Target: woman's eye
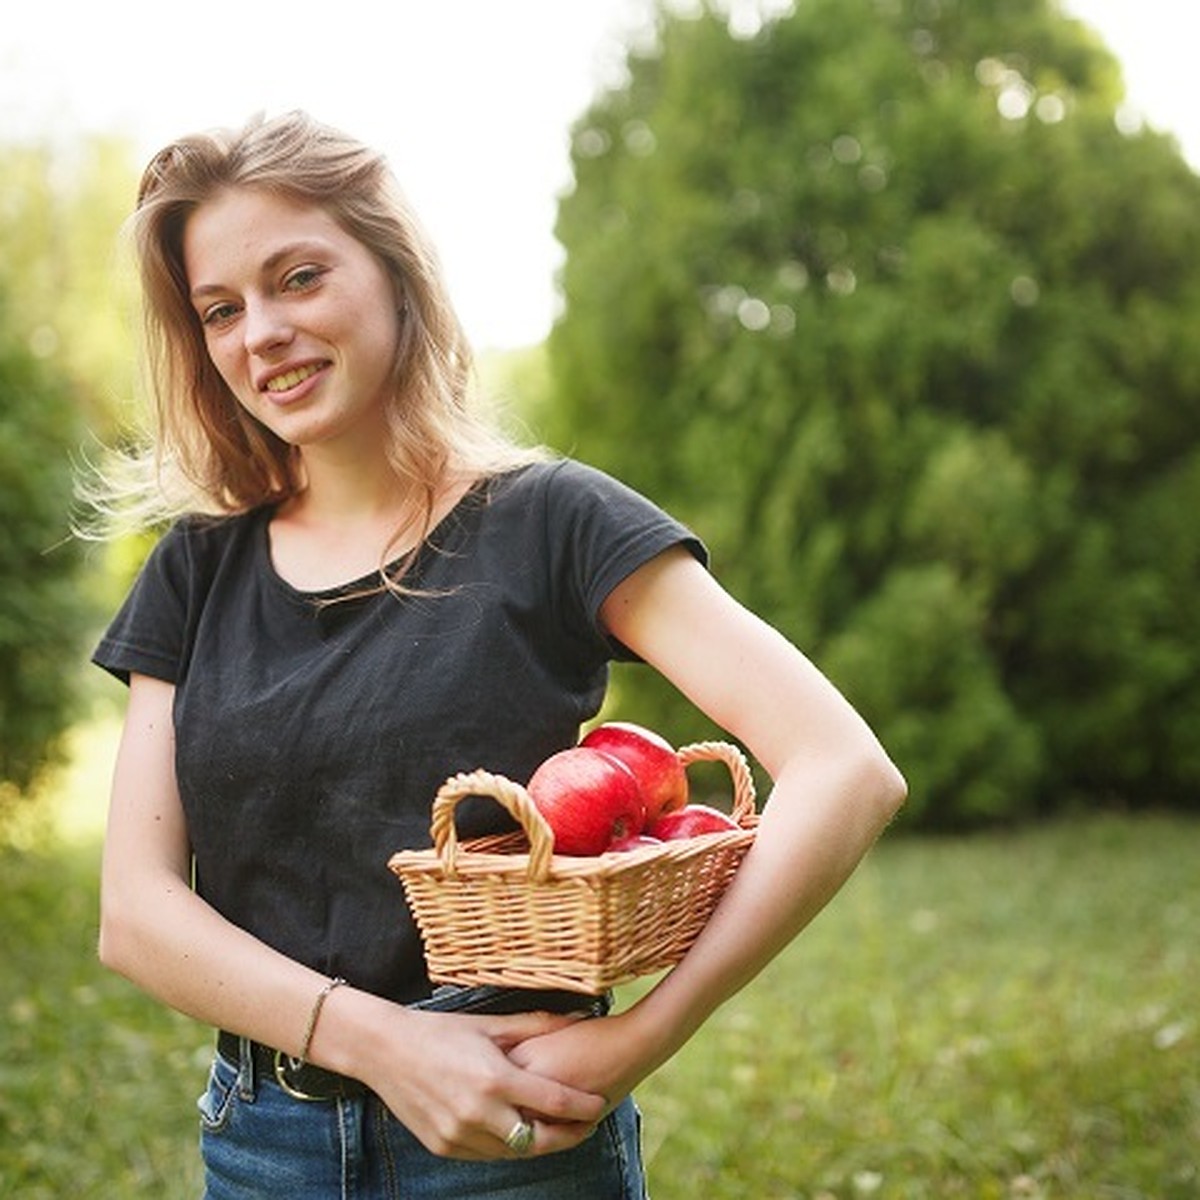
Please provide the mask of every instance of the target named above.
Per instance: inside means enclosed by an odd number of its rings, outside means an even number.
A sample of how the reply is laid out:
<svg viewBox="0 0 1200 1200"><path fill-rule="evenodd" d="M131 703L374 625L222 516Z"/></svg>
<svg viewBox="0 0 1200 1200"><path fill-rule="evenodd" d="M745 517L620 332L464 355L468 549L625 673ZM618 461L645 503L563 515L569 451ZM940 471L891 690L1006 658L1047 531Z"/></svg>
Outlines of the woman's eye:
<svg viewBox="0 0 1200 1200"><path fill-rule="evenodd" d="M236 305L226 302L211 305L201 313L202 324L207 327L219 327L230 322L239 313Z"/></svg>
<svg viewBox="0 0 1200 1200"><path fill-rule="evenodd" d="M305 265L294 269L287 274L284 280L284 289L292 291L302 291L310 289L317 284L324 273L323 269L315 266Z"/></svg>

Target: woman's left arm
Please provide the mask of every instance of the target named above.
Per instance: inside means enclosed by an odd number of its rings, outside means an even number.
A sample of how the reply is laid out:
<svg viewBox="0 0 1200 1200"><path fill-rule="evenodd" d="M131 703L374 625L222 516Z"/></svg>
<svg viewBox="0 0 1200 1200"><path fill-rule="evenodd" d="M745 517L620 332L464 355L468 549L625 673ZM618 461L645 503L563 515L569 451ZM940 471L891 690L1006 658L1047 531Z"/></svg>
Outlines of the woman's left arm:
<svg viewBox="0 0 1200 1200"><path fill-rule="evenodd" d="M621 583L606 600L600 614L608 631L660 672L712 720L743 744L772 778L773 787L761 815L758 836L705 929L683 960L634 1006L603 1021L587 1022L523 1045L514 1053L524 1065L617 1099L674 1054L714 1010L751 980L810 922L840 888L904 801L906 783L862 718L817 668L779 633L735 601L687 551L679 547L653 559Z"/></svg>

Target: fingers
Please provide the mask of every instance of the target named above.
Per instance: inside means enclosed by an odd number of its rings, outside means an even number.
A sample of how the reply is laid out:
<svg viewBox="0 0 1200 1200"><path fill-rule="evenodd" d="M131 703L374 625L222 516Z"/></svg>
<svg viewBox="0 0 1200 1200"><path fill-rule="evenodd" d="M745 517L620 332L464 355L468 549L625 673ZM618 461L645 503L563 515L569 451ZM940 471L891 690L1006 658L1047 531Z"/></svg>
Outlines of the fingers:
<svg viewBox="0 0 1200 1200"><path fill-rule="evenodd" d="M523 1157L532 1151L535 1140L535 1129L533 1124L521 1117L504 1139L505 1144L516 1157Z"/></svg>
<svg viewBox="0 0 1200 1200"><path fill-rule="evenodd" d="M515 1106L522 1111L555 1123L570 1125L578 1123L593 1126L602 1118L609 1104L605 1097L562 1082L546 1074L540 1074L513 1060L510 1055L505 1062L516 1072L505 1079L505 1087ZM496 1045L506 1052L519 1044L578 1023L579 1017L566 1017L542 1012L482 1019L487 1034Z"/></svg>
<svg viewBox="0 0 1200 1200"><path fill-rule="evenodd" d="M575 1147L592 1135L596 1128L595 1124L583 1122L563 1123L521 1119L515 1123L509 1133L503 1140L507 1157L522 1158L555 1153Z"/></svg>
<svg viewBox="0 0 1200 1200"><path fill-rule="evenodd" d="M607 1107L607 1099L603 1096L584 1091L550 1078L516 1067L518 1073L513 1076L509 1093L518 1108L523 1112L550 1123L593 1125L601 1119Z"/></svg>
<svg viewBox="0 0 1200 1200"><path fill-rule="evenodd" d="M425 1069L415 1075L424 1082L416 1086L412 1070L368 1080L395 1115L436 1155L470 1160L528 1157L571 1148L588 1137L605 1112L605 1099L513 1063L502 1047L564 1026L564 1019L543 1014L521 1014L511 1017L453 1015L448 1017L429 1015L429 1023L439 1020L438 1036L421 1044L433 1051L425 1056Z"/></svg>
<svg viewBox="0 0 1200 1200"><path fill-rule="evenodd" d="M571 1025L583 1019L581 1015L555 1014L544 1012L531 1012L509 1015L474 1018L483 1022L489 1037L502 1049L506 1051L526 1040L547 1034Z"/></svg>
<svg viewBox="0 0 1200 1200"><path fill-rule="evenodd" d="M555 1153L576 1147L595 1132L596 1124L586 1122L548 1122L531 1117L517 1115L506 1124L506 1133L499 1132L499 1126L491 1123L486 1127L472 1124L458 1126L440 1134L433 1130L412 1129L430 1151L444 1157L475 1161L488 1161L498 1159L522 1159Z"/></svg>

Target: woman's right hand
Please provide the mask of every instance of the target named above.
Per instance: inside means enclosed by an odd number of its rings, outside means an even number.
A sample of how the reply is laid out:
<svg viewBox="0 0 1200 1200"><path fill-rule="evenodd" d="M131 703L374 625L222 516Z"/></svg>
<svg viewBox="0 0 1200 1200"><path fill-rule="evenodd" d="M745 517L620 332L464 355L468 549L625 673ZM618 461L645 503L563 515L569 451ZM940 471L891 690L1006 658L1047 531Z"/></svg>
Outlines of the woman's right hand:
<svg viewBox="0 0 1200 1200"><path fill-rule="evenodd" d="M315 1031L310 1054L313 1061L361 1080L380 1096L391 1112L433 1153L447 1157L476 1160L516 1157L505 1141L522 1120L533 1126L533 1141L525 1156L565 1151L586 1139L607 1111L607 1100L521 1068L508 1057L508 1050L527 1039L559 1029L579 1018L541 1013L506 1015L474 1015L409 1009L349 988L340 988L329 997Z"/></svg>

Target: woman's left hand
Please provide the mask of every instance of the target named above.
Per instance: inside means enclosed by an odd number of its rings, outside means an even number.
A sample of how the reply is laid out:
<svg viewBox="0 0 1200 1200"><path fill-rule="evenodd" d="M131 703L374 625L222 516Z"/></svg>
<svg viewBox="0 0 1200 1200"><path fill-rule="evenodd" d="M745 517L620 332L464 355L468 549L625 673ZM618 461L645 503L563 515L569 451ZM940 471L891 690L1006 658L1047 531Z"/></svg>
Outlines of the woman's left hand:
<svg viewBox="0 0 1200 1200"><path fill-rule="evenodd" d="M567 1026L522 1041L508 1051L509 1058L524 1069L567 1085L605 1098L608 1112L617 1106L657 1065L642 1046L635 1032L631 1011L607 1016L577 1021Z"/></svg>

